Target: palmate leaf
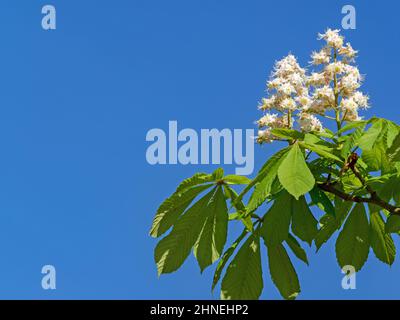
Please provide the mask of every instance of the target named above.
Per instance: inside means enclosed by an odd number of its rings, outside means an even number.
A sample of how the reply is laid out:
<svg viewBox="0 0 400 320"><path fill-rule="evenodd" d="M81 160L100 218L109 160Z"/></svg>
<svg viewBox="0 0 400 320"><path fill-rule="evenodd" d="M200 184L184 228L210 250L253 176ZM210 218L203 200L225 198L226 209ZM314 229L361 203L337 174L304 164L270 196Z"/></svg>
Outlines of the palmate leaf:
<svg viewBox="0 0 400 320"><path fill-rule="evenodd" d="M258 236L252 233L241 247L238 252L229 265L227 269L221 285L221 299L228 300L253 300L258 299L261 294L263 287L262 268L261 264L260 245L260 240Z"/></svg>
<svg viewBox="0 0 400 320"><path fill-rule="evenodd" d="M297 274L285 249L282 244L272 246L267 246L268 254L269 268L272 280L278 289L283 298L288 299L295 299L300 292L300 286Z"/></svg>
<svg viewBox="0 0 400 320"><path fill-rule="evenodd" d="M290 150L280 165L278 170L278 174L279 180L283 187L291 194L297 199L308 192L314 187L315 183L315 179L307 165L302 151L297 142L291 146Z"/></svg>
<svg viewBox="0 0 400 320"><path fill-rule="evenodd" d="M263 166L257 174L255 178L248 184L238 196L236 201L242 201L243 197L257 184L261 181L268 175L270 174L271 168L275 165L277 161L279 161L286 156L286 155L290 149L289 147L288 147L281 150L271 157Z"/></svg>
<svg viewBox="0 0 400 320"><path fill-rule="evenodd" d="M322 190L317 187L315 187L309 192L312 201L312 205L316 205L322 210L326 213L332 215L332 216L336 216L335 209L331 201L328 197Z"/></svg>
<svg viewBox="0 0 400 320"><path fill-rule="evenodd" d="M314 152L320 156L324 158L333 160L338 162L341 163L343 162L339 157L334 154L334 149L321 145L312 144L312 143L299 142L300 145L305 149L307 149Z"/></svg>
<svg viewBox="0 0 400 320"><path fill-rule="evenodd" d="M231 199L231 202L237 211L233 217L231 218L232 214L228 217L230 217L229 220L234 220L240 219L248 231L252 232L253 230L253 222L250 215L245 216L246 208L242 201L236 201L238 196L238 195L234 189L227 185L224 185L225 195L226 193L227 198Z"/></svg>
<svg viewBox="0 0 400 320"><path fill-rule="evenodd" d="M358 144L358 143L364 132L365 127L365 123L360 127L356 128L351 134L347 135L343 144L341 151L341 156L346 159L347 159L350 153Z"/></svg>
<svg viewBox="0 0 400 320"><path fill-rule="evenodd" d="M215 180L214 176L211 174L201 173L197 173L191 177L184 180L179 184L175 193L180 193L194 186L206 183L214 182Z"/></svg>
<svg viewBox="0 0 400 320"><path fill-rule="evenodd" d="M267 162L267 166L265 168L265 173L264 177L260 181L260 182L255 185L254 191L250 198L249 202L247 206L247 212L252 212L257 209L260 205L264 203L269 196L273 193L274 188L274 184L276 183L278 171L280 165L289 150L285 149L285 153L279 153L275 155Z"/></svg>
<svg viewBox="0 0 400 320"><path fill-rule="evenodd" d="M274 136L279 137L285 139L291 140L300 139L304 139L304 133L298 131L293 129L283 128L275 128L274 130L273 128L271 132Z"/></svg>
<svg viewBox="0 0 400 320"><path fill-rule="evenodd" d="M200 234L202 227L207 216L205 213L208 203L215 193L215 189L213 189L190 208L178 219L173 228L172 231L157 244L154 255L159 275L176 271L181 266L188 256L192 248Z"/></svg>
<svg viewBox="0 0 400 320"><path fill-rule="evenodd" d="M291 199L292 221L292 230L294 234L302 240L307 242L311 246L312 242L314 239L318 231L317 224L318 222L313 215L306 201L304 195L298 199L300 200Z"/></svg>
<svg viewBox="0 0 400 320"><path fill-rule="evenodd" d="M362 157L363 160L368 166L371 171L376 171L381 170L385 173L392 171L391 162L396 162L396 150L398 147L399 140L397 138L400 130L398 126L392 122L385 119L372 119L372 125L363 135L360 140L360 146L363 150Z"/></svg>
<svg viewBox="0 0 400 320"><path fill-rule="evenodd" d="M321 227L318 232L315 238L315 242L317 250L318 251L323 244L327 242L336 231L341 228L343 222L346 218L349 212L353 205L353 203L348 201L344 201L335 196L334 202L335 206L335 216L331 215L332 214L327 214L321 217L320 222Z"/></svg>
<svg viewBox="0 0 400 320"><path fill-rule="evenodd" d="M221 256L226 240L227 234L228 212L224 194L221 186L218 186L214 194L208 203L205 210L206 216L201 232L194 246L193 251L196 258L202 271L208 266L214 263Z"/></svg>
<svg viewBox="0 0 400 320"><path fill-rule="evenodd" d="M391 145L387 151L387 154L390 161L395 162L400 161L400 134L397 134L394 138Z"/></svg>
<svg viewBox="0 0 400 320"><path fill-rule="evenodd" d="M344 133L353 129L361 127L364 128L366 126L367 122L368 121L360 120L362 121L357 121L351 122L342 127L337 133L340 134Z"/></svg>
<svg viewBox="0 0 400 320"><path fill-rule="evenodd" d="M301 246L295 237L289 233L288 237L285 241L291 250L295 255L296 257L304 262L308 265L309 264L306 252L305 251Z"/></svg>
<svg viewBox="0 0 400 320"><path fill-rule="evenodd" d="M376 171L383 170L381 171L386 172L390 171L390 166L389 159L386 153L386 150L385 141L381 140L375 143L373 148L369 149L363 150L362 156L362 160L367 164L369 172L370 171Z"/></svg>
<svg viewBox="0 0 400 320"><path fill-rule="evenodd" d="M263 238L265 242L268 246L275 246L281 243L288 238L289 228L292 215L290 202L291 203L292 196L285 191L283 191L281 195L276 199L264 218L264 220L260 229L260 233Z"/></svg>
<svg viewBox="0 0 400 320"><path fill-rule="evenodd" d="M244 176L234 175L227 175L222 178L222 180L229 184L240 185L246 185L250 183L251 181L250 179Z"/></svg>
<svg viewBox="0 0 400 320"><path fill-rule="evenodd" d="M327 242L338 229L338 224L334 216L327 214L323 216L322 216L319 222L320 226L320 228L317 233L314 241L316 246L317 251L320 249L323 244Z"/></svg>
<svg viewBox="0 0 400 320"><path fill-rule="evenodd" d="M387 220L385 226L385 232L388 233L396 233L400 232L400 216L398 215L390 215Z"/></svg>
<svg viewBox="0 0 400 320"><path fill-rule="evenodd" d="M202 192L214 185L215 182L222 177L224 172L222 168L218 168L213 174L197 173L191 177L184 180L180 183L175 192L160 205L154 218L150 232L151 237L158 237L165 233L176 222L179 217L188 207L197 196Z"/></svg>
<svg viewBox="0 0 400 320"><path fill-rule="evenodd" d="M300 197L298 201L286 191L282 191L276 199L264 218L260 233L267 245L273 246L281 243L288 238L290 223L292 219L292 230L294 234L302 240L307 242L311 245L318 231L317 226L318 221L314 217L308 206L304 196Z"/></svg>
<svg viewBox="0 0 400 320"><path fill-rule="evenodd" d="M366 131L363 134L358 143L362 150L372 150L376 142L378 142L382 139L385 134L387 130L387 126L386 122L382 119L379 119L375 118L369 122L373 123L372 124L370 128Z"/></svg>
<svg viewBox="0 0 400 320"><path fill-rule="evenodd" d="M381 216L379 208L374 206L370 206L370 213L371 211L370 220L370 243L376 257L383 262L389 265L392 265L394 261L396 252L395 246L392 238L390 234L385 233L385 224Z"/></svg>
<svg viewBox="0 0 400 320"><path fill-rule="evenodd" d="M391 148L394 143L400 132L400 126L393 122L385 119L385 120L387 124L387 147L390 148Z"/></svg>
<svg viewBox="0 0 400 320"><path fill-rule="evenodd" d="M248 233L248 229L245 229L229 248L226 250L219 261L217 266L213 277L212 287L211 291L212 290L213 292L220 279L223 270L225 266L235 251L237 247L240 243L245 237Z"/></svg>
<svg viewBox="0 0 400 320"><path fill-rule="evenodd" d="M168 231L177 220L182 213L187 209L192 202L199 194L212 186L211 184L197 186L181 188L181 192L176 192L171 196L164 201L160 206L153 220L153 223L149 234L153 237L158 237Z"/></svg>
<svg viewBox="0 0 400 320"><path fill-rule="evenodd" d="M353 266L357 272L360 270L368 258L370 244L369 241L369 225L364 206L363 204L357 204L350 214L336 242L336 257L341 268L347 265Z"/></svg>

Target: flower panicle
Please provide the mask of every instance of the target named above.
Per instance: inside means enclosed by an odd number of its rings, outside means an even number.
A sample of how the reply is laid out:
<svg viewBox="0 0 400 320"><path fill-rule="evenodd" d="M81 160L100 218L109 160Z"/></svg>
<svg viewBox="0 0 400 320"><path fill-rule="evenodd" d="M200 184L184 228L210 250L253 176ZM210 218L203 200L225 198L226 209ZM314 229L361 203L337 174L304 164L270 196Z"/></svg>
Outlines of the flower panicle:
<svg viewBox="0 0 400 320"><path fill-rule="evenodd" d="M271 131L276 128L294 128L304 132L324 131L324 128L320 118L331 118L340 119L340 123L360 120L359 110L369 108L369 97L359 90L364 79L355 63L358 51L354 50L349 42L345 43L344 37L340 34L340 30L327 29L324 34L318 34L318 38L326 43L320 50L311 52L311 63L314 69L310 72L302 68L293 54L289 54L281 60L275 62L274 68L267 83L267 97L262 98L259 108L264 114L257 122L259 129L257 140L260 143L268 143L276 140ZM328 115L333 112L334 117Z"/></svg>

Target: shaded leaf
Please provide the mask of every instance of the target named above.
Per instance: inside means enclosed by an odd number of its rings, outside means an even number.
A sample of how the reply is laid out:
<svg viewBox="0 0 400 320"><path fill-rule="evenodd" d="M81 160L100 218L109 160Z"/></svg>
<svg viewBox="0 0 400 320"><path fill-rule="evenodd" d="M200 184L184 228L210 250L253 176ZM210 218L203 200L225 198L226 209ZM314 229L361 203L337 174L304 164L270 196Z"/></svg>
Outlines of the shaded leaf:
<svg viewBox="0 0 400 320"><path fill-rule="evenodd" d="M227 268L226 272L221 285L221 299L226 300L253 300L258 299L261 294L263 288L263 284L261 260L259 237L252 234L242 246Z"/></svg>
<svg viewBox="0 0 400 320"><path fill-rule="evenodd" d="M230 258L239 244L244 238L247 234L249 232L245 229L241 234L235 241L225 252L219 261L218 265L217 266L213 277L212 290L213 291L218 283L220 279L223 270Z"/></svg>
<svg viewBox="0 0 400 320"><path fill-rule="evenodd" d="M283 298L288 299L295 299L300 292L300 286L296 272L285 249L282 244L274 246L268 246L268 256L269 266L271 277L274 283L278 289Z"/></svg>
<svg viewBox="0 0 400 320"><path fill-rule="evenodd" d="M294 234L302 240L308 242L310 247L318 231L317 226L318 221L315 218L309 208L304 196L302 196L298 200L292 199L291 203L292 209L292 230Z"/></svg>
<svg viewBox="0 0 400 320"><path fill-rule="evenodd" d="M385 226L385 232L388 233L396 233L400 232L400 216L398 215L390 215L387 220Z"/></svg>
<svg viewBox="0 0 400 320"><path fill-rule="evenodd" d="M376 257L383 262L387 264L392 265L394 261L396 252L395 246L392 238L390 234L385 233L385 225L384 221L381 216L378 208L370 206L371 215L370 216L370 240L371 246L374 252Z"/></svg>
<svg viewBox="0 0 400 320"><path fill-rule="evenodd" d="M309 193L313 204L317 205L320 209L324 211L324 212L333 216L335 216L335 209L331 201L323 191L317 187L314 187Z"/></svg>
<svg viewBox="0 0 400 320"><path fill-rule="evenodd" d="M354 267L356 271L359 271L367 260L369 252L369 225L364 206L363 204L357 204L350 214L341 232L338 237L336 244L336 254L338 262L341 268L347 265L350 265Z"/></svg>
<svg viewBox="0 0 400 320"><path fill-rule="evenodd" d="M298 259L302 260L304 262L308 265L309 264L307 256L305 251L301 246L295 237L294 237L289 233L287 240L286 238L286 243L287 243L289 247Z"/></svg>
<svg viewBox="0 0 400 320"><path fill-rule="evenodd" d="M292 214L290 205L292 197L286 192L282 192L282 194L276 199L264 218L264 220L260 229L260 233L264 240L267 245L275 246L281 243L288 238L289 228Z"/></svg>
<svg viewBox="0 0 400 320"><path fill-rule="evenodd" d="M228 212L224 195L221 187L218 187L208 203L204 213L206 216L201 232L194 246L193 251L196 258L202 271L208 266L214 263L221 256L226 240L227 234Z"/></svg>

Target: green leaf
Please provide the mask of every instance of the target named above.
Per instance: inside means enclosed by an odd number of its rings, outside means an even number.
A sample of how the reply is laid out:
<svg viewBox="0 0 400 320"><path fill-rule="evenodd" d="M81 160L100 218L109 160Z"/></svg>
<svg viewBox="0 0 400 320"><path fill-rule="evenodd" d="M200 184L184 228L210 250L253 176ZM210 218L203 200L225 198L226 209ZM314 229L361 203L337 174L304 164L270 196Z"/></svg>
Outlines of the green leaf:
<svg viewBox="0 0 400 320"><path fill-rule="evenodd" d="M212 175L204 173L196 173L195 175L182 181L178 187L175 193L181 193L186 190L196 185L198 185L206 183L214 182L214 179Z"/></svg>
<svg viewBox="0 0 400 320"><path fill-rule="evenodd" d="M205 211L211 198L216 191L213 189L190 208L178 219L173 228L172 231L157 244L154 255L159 275L176 271L181 266L188 256L200 233L206 217Z"/></svg>
<svg viewBox="0 0 400 320"><path fill-rule="evenodd" d="M351 122L342 127L338 132L338 134L342 134L343 133L359 127L366 127L364 126L368 123L365 121L354 121L356 122Z"/></svg>
<svg viewBox="0 0 400 320"><path fill-rule="evenodd" d="M239 211L234 214L234 216L230 215L228 220L240 219L247 229L252 232L253 230L253 223L250 215L246 216L245 214L246 212L246 208L242 201L236 201L238 196L235 190L234 190L230 187L228 185L224 185L224 189L226 194L227 194L228 198L230 198L234 207Z"/></svg>
<svg viewBox="0 0 400 320"><path fill-rule="evenodd" d="M246 185L250 183L251 181L250 179L244 176L234 175L228 175L222 178L222 179L229 184L242 185Z"/></svg>
<svg viewBox="0 0 400 320"><path fill-rule="evenodd" d="M308 265L309 264L307 256L305 250L304 250L296 239L297 238L293 237L289 232L288 238L285 240L291 250L295 255L296 257L304 262Z"/></svg>
<svg viewBox="0 0 400 320"><path fill-rule="evenodd" d="M265 174L261 181L257 183L251 196L247 208L247 213L252 212L256 210L259 206L265 202L267 198L271 196L274 189L274 183L276 183L278 169L282 161L286 157L282 156L273 156L270 160L265 170Z"/></svg>
<svg viewBox="0 0 400 320"><path fill-rule="evenodd" d="M298 144L296 142L291 148L284 160L282 162L278 170L278 174L279 180L284 188L297 199L308 192L313 188L315 184L315 180L310 170L307 165L302 152Z"/></svg>
<svg viewBox="0 0 400 320"><path fill-rule="evenodd" d="M319 132L313 132L313 134L317 136L326 138L331 139L335 139L335 136L333 132L326 128L323 128L326 130Z"/></svg>
<svg viewBox="0 0 400 320"><path fill-rule="evenodd" d="M362 153L362 158L363 160L368 166L369 171L375 171L384 170L389 167L388 166L389 159L387 157L385 148L384 143L383 141L376 142L373 149L365 150Z"/></svg>
<svg viewBox="0 0 400 320"><path fill-rule="evenodd" d="M387 126L387 147L390 148L393 144L395 140L398 136L400 132L400 128L398 125L391 121L386 120Z"/></svg>
<svg viewBox="0 0 400 320"><path fill-rule="evenodd" d="M336 148L336 144L334 144L326 140L327 139L323 139L315 132L313 133L306 133L304 139L304 143L316 146L316 147L320 147L324 149L328 148L329 149Z"/></svg>
<svg viewBox="0 0 400 320"><path fill-rule="evenodd" d="M192 187L182 187L180 192L176 192L162 203L158 209L156 214L153 220L153 223L149 234L153 237L158 237L165 233L176 222L179 217L199 194L213 185L209 184L207 185L203 185ZM189 183L185 184L189 186Z"/></svg>
<svg viewBox="0 0 400 320"><path fill-rule="evenodd" d="M265 163L256 176L243 190L238 196L236 201L241 201L246 193L258 183L263 180L266 176L270 174L271 169L275 164L275 163L279 161L280 162L286 155L290 149L288 147L281 150L274 155Z"/></svg>
<svg viewBox="0 0 400 320"><path fill-rule="evenodd" d="M337 161L341 163L343 163L343 161L338 157L334 154L334 149L330 148L320 145L310 144L312 143L299 142L300 146L301 146L305 149L311 150L320 156L324 158L325 158Z"/></svg>
<svg viewBox="0 0 400 320"><path fill-rule="evenodd" d="M376 119L371 126L362 136L359 141L359 145L363 151L372 149L377 141L381 140L387 128L386 123L381 119Z"/></svg>
<svg viewBox="0 0 400 320"><path fill-rule="evenodd" d="M263 288L263 284L261 260L259 237L253 234L247 240L242 246L237 254L229 265L221 285L221 299L226 300L257 300L261 294Z"/></svg>
<svg viewBox="0 0 400 320"><path fill-rule="evenodd" d="M396 233L400 232L400 216L398 215L390 215L387 220L385 226L385 232L388 233Z"/></svg>
<svg viewBox="0 0 400 320"><path fill-rule="evenodd" d="M356 271L359 271L367 260L369 252L369 225L364 206L363 204L357 204L350 214L341 232L338 237L336 244L336 254L338 262L341 268L347 265L350 265L354 267Z"/></svg>
<svg viewBox="0 0 400 320"><path fill-rule="evenodd" d="M346 218L349 212L353 205L353 203L348 201L344 201L335 196L335 211L336 215L327 214L320 218L320 224L321 227L318 232L315 238L315 242L317 250L318 251L323 244L327 242L336 231L341 228L343 222Z"/></svg>
<svg viewBox="0 0 400 320"><path fill-rule="evenodd" d="M206 218L199 236L194 246L193 251L202 272L205 268L214 263L221 256L226 240L227 234L228 212L224 195L220 186L217 188L215 193L208 203L203 214L206 214Z"/></svg>
<svg viewBox="0 0 400 320"><path fill-rule="evenodd" d="M334 203L336 215L336 220L338 224L338 229L340 229L343 223L344 222L353 206L353 202L347 201L345 201L336 196L334 200Z"/></svg>
<svg viewBox="0 0 400 320"><path fill-rule="evenodd" d="M318 221L315 218L309 208L304 196L303 196L298 200L292 199L291 203L292 209L292 230L294 234L302 240L307 242L311 246L312 242L314 239L318 231L317 226Z"/></svg>
<svg viewBox="0 0 400 320"><path fill-rule="evenodd" d="M238 212L238 214L244 213L246 209L246 208L242 201L240 200L238 200L238 195L236 191L228 185L223 185L223 187L225 191L225 193L228 199L231 199L231 202L233 206Z"/></svg>
<svg viewBox="0 0 400 320"><path fill-rule="evenodd" d="M245 229L241 234L235 241L225 252L219 261L217 266L213 277L212 290L213 291L218 283L220 279L223 270L226 264L229 260L237 247L239 244L244 238L247 234L249 232Z"/></svg>
<svg viewBox="0 0 400 320"><path fill-rule="evenodd" d="M253 230L253 222L250 215L249 215L242 217L241 220L244 225L247 229L248 231L252 232Z"/></svg>
<svg viewBox="0 0 400 320"><path fill-rule="evenodd" d="M370 206L371 215L370 216L370 240L371 246L374 252L376 257L383 262L387 264L392 265L394 261L396 252L395 246L392 238L390 234L385 233L385 224L380 214L379 209L374 206Z"/></svg>
<svg viewBox="0 0 400 320"><path fill-rule="evenodd" d="M327 242L338 228L337 226L337 222L334 216L330 215L331 214L327 214L320 218L320 226L321 226L315 238L315 243L317 250L318 251L323 244Z"/></svg>
<svg viewBox="0 0 400 320"><path fill-rule="evenodd" d="M212 176L215 182L216 181L217 181L223 178L224 172L225 171L221 168L217 168L213 173Z"/></svg>
<svg viewBox="0 0 400 320"><path fill-rule="evenodd" d="M295 299L300 292L300 285L298 279L297 274L285 249L282 244L274 246L267 246L268 250L268 256L269 266L271 277L274 283L278 289L283 298L288 299Z"/></svg>
<svg viewBox="0 0 400 320"><path fill-rule="evenodd" d="M331 201L323 191L317 187L314 187L309 193L313 204L317 205L320 209L324 211L324 212L333 216L335 216L335 209Z"/></svg>
<svg viewBox="0 0 400 320"><path fill-rule="evenodd" d="M394 139L390 147L387 151L387 153L389 160L393 162L400 161L400 134L398 134Z"/></svg>
<svg viewBox="0 0 400 320"><path fill-rule="evenodd" d="M292 214L290 205L292 197L286 192L282 192L282 194L276 199L264 218L264 220L260 229L260 233L264 240L267 245L275 246L281 243L288 238L289 228Z"/></svg>
<svg viewBox="0 0 400 320"><path fill-rule="evenodd" d="M300 132L296 130L284 128L275 128L274 130L273 128L271 132L274 136L279 137L285 139L291 139L289 140L296 139L304 139L304 133Z"/></svg>
<svg viewBox="0 0 400 320"><path fill-rule="evenodd" d="M341 150L341 156L346 159L347 159L349 155L353 148L357 146L359 141L363 134L364 133L365 125L363 127L359 128L358 127L355 131L348 135L346 137Z"/></svg>

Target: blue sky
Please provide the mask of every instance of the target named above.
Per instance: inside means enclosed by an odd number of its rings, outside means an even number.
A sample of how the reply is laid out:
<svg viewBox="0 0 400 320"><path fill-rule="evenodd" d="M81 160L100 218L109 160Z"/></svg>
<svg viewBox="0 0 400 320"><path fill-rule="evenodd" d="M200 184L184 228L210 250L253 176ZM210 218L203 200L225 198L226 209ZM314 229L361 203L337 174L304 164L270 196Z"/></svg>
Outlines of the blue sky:
<svg viewBox="0 0 400 320"><path fill-rule="evenodd" d="M1 31L0 76L0 298L53 299L65 298L156 299L211 299L210 287L213 267L201 275L194 259L190 257L179 272L158 278L153 260L153 251L156 241L147 235L157 207L175 188L180 181L198 171L212 171L216 166L148 165L144 154L149 143L144 140L148 130L157 127L167 129L169 120L177 120L181 128L253 128L253 121L259 117L257 102L264 93L265 81L275 60L293 51L303 65L309 62L309 52L320 47L315 35L328 27L340 28L343 1L196 1L60 0L44 1L3 0L0 4ZM400 40L398 22L399 3L393 1L351 1L357 11L357 29L343 32L361 54L357 64L367 76L364 89L371 97L373 108L367 113L400 122L398 107L398 85ZM309 252L310 267L295 262L302 285L301 299L320 299L397 298L400 281L399 260L390 268L377 261L371 251L367 265L357 276L357 290L344 291L340 284L342 276L334 256L334 241L330 241L317 255L313 247ZM41 27L41 7L51 3L57 8L57 31L44 31ZM55 265L57 272L57 290L45 292L41 287L41 267L46 264ZM270 299L280 298L264 264L265 289L262 298ZM276 150L276 146L256 147L256 170ZM234 166L226 165L224 170L233 174Z"/></svg>

